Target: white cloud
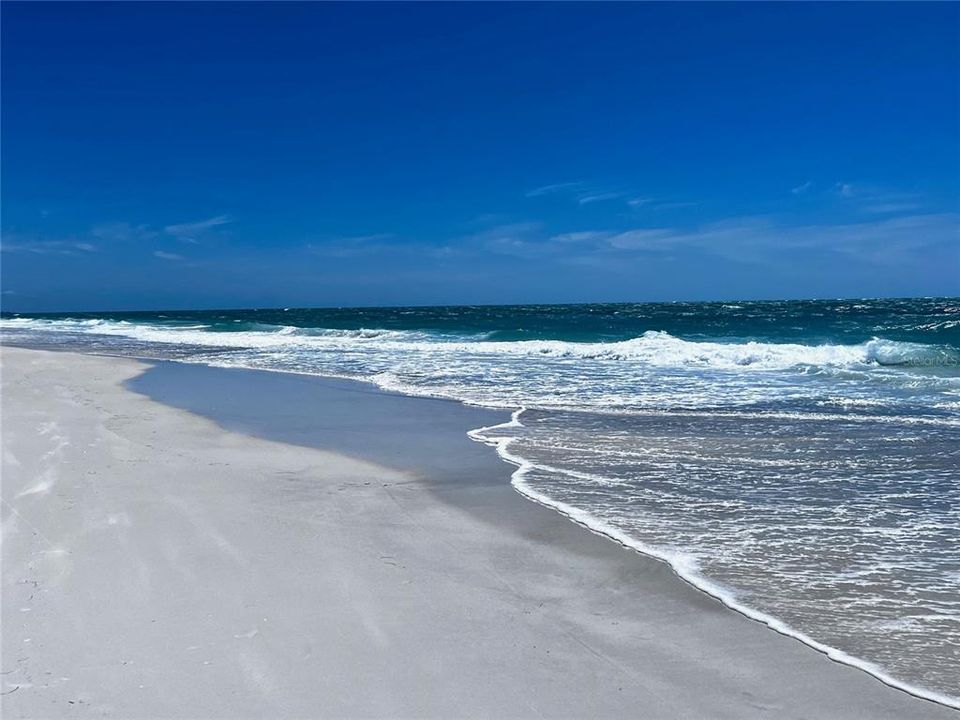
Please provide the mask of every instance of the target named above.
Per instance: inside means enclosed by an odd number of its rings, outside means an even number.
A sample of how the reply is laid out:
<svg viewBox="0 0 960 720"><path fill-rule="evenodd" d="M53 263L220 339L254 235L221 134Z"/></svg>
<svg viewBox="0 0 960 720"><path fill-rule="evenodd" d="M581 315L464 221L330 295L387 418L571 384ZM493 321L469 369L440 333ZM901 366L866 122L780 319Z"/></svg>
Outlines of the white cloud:
<svg viewBox="0 0 960 720"><path fill-rule="evenodd" d="M461 251L481 254L486 252L517 257L529 257L540 256L550 252L548 244L544 242L543 224L539 222L518 222L499 225L460 239L455 244Z"/></svg>
<svg viewBox="0 0 960 720"><path fill-rule="evenodd" d="M577 243L587 243L608 237L614 233L607 231L583 231L577 232L563 233L551 236L547 242L554 243L568 244Z"/></svg>
<svg viewBox="0 0 960 720"><path fill-rule="evenodd" d="M527 197L538 197L563 192L569 192L583 189L585 184L580 181L575 182L570 182L558 183L542 186L529 191L526 194Z"/></svg>
<svg viewBox="0 0 960 720"><path fill-rule="evenodd" d="M11 253L27 253L45 255L75 255L96 252L98 248L91 243L73 240L43 240L32 238L23 238L7 235L0 240L0 251Z"/></svg>
<svg viewBox="0 0 960 720"><path fill-rule="evenodd" d="M957 238L960 231L960 213L945 213L894 217L854 223L815 225L788 225L775 216L744 216L688 227L649 227L620 230L586 230L546 235L540 223L521 223L500 226L463 240L461 247L475 253L490 253L530 259L553 259L559 261L589 263L620 262L637 253L652 253L665 258L688 252L765 266L774 266L793 261L799 253L828 262L843 259L887 266L917 266L923 263L928 249L958 247Z"/></svg>
<svg viewBox="0 0 960 720"><path fill-rule="evenodd" d="M616 234L606 240L610 247L623 250L656 250L682 243L683 234L664 228L640 229L630 230Z"/></svg>
<svg viewBox="0 0 960 720"><path fill-rule="evenodd" d="M109 242L124 242L148 240L159 235L156 231L151 230L146 224L136 225L125 222L109 222L96 225L91 229L90 234L101 240Z"/></svg>
<svg viewBox="0 0 960 720"><path fill-rule="evenodd" d="M833 189L834 194L849 202L852 208L865 212L876 214L889 214L915 212L924 206L923 197L915 193L898 191L876 186L857 183L836 183Z"/></svg>
<svg viewBox="0 0 960 720"><path fill-rule="evenodd" d="M627 201L628 205L635 209L643 208L647 210L666 210L697 206L698 203L686 201L676 201L650 196L644 196L631 199Z"/></svg>
<svg viewBox="0 0 960 720"><path fill-rule="evenodd" d="M871 213L880 214L907 212L917 210L922 206L917 203L907 202L881 202L864 206L864 210Z"/></svg>
<svg viewBox="0 0 960 720"><path fill-rule="evenodd" d="M791 194L798 195L805 194L812 190L815 184L811 181L807 181L791 189Z"/></svg>
<svg viewBox="0 0 960 720"><path fill-rule="evenodd" d="M914 264L922 259L922 248L945 243L955 243L960 229L960 214L944 213L907 216L867 222L827 225L786 226L777 223L774 218L761 216L734 218L689 229L653 228L626 231L607 238L605 242L612 248L625 251L664 252L682 248L691 248L740 261L762 262L787 251L809 251L846 255L878 264Z"/></svg>
<svg viewBox="0 0 960 720"><path fill-rule="evenodd" d="M834 184L834 193L845 198L852 198L857 192L851 183L841 183L839 182Z"/></svg>
<svg viewBox="0 0 960 720"><path fill-rule="evenodd" d="M167 252L162 250L155 250L153 253L154 256L165 260L175 261L179 261L185 258L181 255L174 253Z"/></svg>
<svg viewBox="0 0 960 720"><path fill-rule="evenodd" d="M223 214L200 221L168 225L164 228L164 232L186 242L197 242L196 238L207 230L233 222L233 218L229 215Z"/></svg>
<svg viewBox="0 0 960 720"><path fill-rule="evenodd" d="M551 184L527 192L527 197L536 197L555 194L562 195L582 206L609 201L620 200L632 208L637 209L642 208L663 210L694 206L698 203L671 200L652 196L634 196L634 192L621 189L612 189L597 183L577 182Z"/></svg>
<svg viewBox="0 0 960 720"><path fill-rule="evenodd" d="M584 194L578 197L578 203L582 205L592 203L617 199L623 197L626 193L618 192L599 192L597 193L590 193Z"/></svg>
<svg viewBox="0 0 960 720"><path fill-rule="evenodd" d="M365 235L322 238L306 245L307 250L314 254L335 257L345 257L383 251L397 247L397 245L387 242L395 237L389 233L378 233Z"/></svg>
<svg viewBox="0 0 960 720"><path fill-rule="evenodd" d="M595 183L589 183L581 181L552 184L536 188L526 193L526 197L538 197L552 195L563 195L574 200L580 205L585 205L593 203L624 198L627 193L602 187Z"/></svg>

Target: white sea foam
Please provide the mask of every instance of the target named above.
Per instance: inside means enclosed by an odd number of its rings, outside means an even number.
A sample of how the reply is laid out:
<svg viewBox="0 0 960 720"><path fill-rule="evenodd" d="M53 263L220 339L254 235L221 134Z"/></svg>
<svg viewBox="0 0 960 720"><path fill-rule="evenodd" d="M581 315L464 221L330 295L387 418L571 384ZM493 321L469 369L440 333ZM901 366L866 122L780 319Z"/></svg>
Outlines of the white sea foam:
<svg viewBox="0 0 960 720"><path fill-rule="evenodd" d="M203 346L261 349L345 348L352 344L376 342L385 348L413 352L428 352L439 349L464 354L638 362L653 367L682 367L730 370L781 370L808 366L830 368L854 368L872 365L889 366L932 366L960 364L960 353L948 347L875 339L857 345L772 343L756 342L727 343L683 340L661 331L649 331L636 338L614 342L574 342L551 340L490 341L404 330L361 329L351 330L306 328L291 326L261 325L251 330L232 332L213 332L205 325L161 325L102 320L46 320L13 318L0 320L0 329L34 330L40 332L70 332L120 336L142 341Z"/></svg>

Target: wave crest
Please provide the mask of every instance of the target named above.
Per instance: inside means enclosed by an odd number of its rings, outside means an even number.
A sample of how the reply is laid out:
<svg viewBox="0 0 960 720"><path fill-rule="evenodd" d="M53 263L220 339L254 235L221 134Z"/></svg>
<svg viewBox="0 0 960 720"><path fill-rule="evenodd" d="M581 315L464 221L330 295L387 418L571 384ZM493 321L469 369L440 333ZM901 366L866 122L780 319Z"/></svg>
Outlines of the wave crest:
<svg viewBox="0 0 960 720"><path fill-rule="evenodd" d="M423 331L376 329L338 329L256 324L225 330L206 325L163 325L94 319L72 320L45 320L22 318L8 318L0 321L0 328L22 331L61 332L120 336L147 342L256 349L279 349L308 352L358 349L361 344L389 351L462 353L466 355L491 355L632 362L655 367L699 368L723 370L778 370L814 368L853 369L874 366L905 367L960 367L960 350L949 346L919 344L876 338L856 345L773 343L756 341L730 342L684 340L661 331L649 331L638 337L618 342L572 342L556 340L491 341L479 336L451 336Z"/></svg>
<svg viewBox="0 0 960 720"><path fill-rule="evenodd" d="M475 343L463 348L468 351L535 355L568 358L633 361L660 367L677 366L728 369L754 368L760 370L773 370L803 367L860 367L870 365L923 367L960 365L960 351L949 347L875 339L856 345L806 345L789 343L690 341L681 339L660 331L648 331L638 338L610 343L577 343L558 341L521 341L506 343Z"/></svg>

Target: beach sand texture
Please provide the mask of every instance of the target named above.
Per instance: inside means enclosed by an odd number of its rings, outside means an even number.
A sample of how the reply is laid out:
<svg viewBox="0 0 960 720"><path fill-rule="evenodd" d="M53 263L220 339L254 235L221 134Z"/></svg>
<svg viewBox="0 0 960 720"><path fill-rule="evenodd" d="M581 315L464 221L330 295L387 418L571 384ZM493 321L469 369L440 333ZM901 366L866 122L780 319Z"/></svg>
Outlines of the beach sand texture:
<svg viewBox="0 0 960 720"><path fill-rule="evenodd" d="M243 372L167 364L152 366L135 360L2 348L3 508L2 717L229 718L351 717L958 718L957 712L899 691L735 613L678 579L667 565L621 547L518 495L509 485L510 468L465 432L503 414L360 389L366 386L260 372L243 375L249 394L223 391ZM173 405L191 406L192 412L157 401L166 383ZM241 433L244 413L260 425Z"/></svg>

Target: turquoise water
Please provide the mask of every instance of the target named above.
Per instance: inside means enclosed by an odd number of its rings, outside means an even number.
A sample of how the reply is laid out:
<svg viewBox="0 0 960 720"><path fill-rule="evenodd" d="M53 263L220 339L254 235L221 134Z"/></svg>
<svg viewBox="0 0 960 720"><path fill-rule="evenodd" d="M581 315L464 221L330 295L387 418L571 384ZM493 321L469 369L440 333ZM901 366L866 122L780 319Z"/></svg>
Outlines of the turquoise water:
<svg viewBox="0 0 960 720"><path fill-rule="evenodd" d="M285 309L91 313L15 315L4 313L4 317L107 320L118 322L204 325L210 332L235 332L271 326L313 329L422 331L441 335L477 337L496 341L553 340L580 342L609 342L634 338L648 331L659 331L690 340L721 339L750 339L768 342L783 342L857 344L878 336L890 340L960 347L960 299L920 299L781 301L729 303L661 303L554 305Z"/></svg>
<svg viewBox="0 0 960 720"><path fill-rule="evenodd" d="M474 433L519 466L513 482L520 491L643 550L668 560L686 578L735 607L890 681L943 699L960 698L960 299L885 300L351 309L298 309L9 316L0 321L7 342L365 379L391 390L521 410L512 423Z"/></svg>

